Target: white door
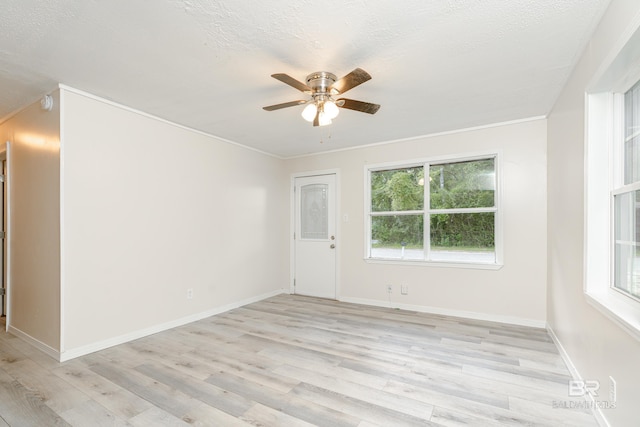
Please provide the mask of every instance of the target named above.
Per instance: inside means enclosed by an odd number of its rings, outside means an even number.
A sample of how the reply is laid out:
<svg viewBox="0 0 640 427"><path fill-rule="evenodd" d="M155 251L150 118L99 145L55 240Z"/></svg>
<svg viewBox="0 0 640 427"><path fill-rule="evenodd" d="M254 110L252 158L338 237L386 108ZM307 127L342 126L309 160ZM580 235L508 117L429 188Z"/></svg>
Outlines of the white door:
<svg viewBox="0 0 640 427"><path fill-rule="evenodd" d="M296 294L336 299L336 215L335 174L316 176L295 178L295 259L294 290Z"/></svg>

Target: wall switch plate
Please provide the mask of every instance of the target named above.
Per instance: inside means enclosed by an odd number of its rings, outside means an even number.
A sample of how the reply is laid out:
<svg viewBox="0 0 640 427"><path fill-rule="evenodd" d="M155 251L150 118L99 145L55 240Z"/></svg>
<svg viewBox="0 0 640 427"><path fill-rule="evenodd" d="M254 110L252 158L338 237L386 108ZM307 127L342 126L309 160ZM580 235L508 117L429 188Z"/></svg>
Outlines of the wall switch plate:
<svg viewBox="0 0 640 427"><path fill-rule="evenodd" d="M193 290L194 289L190 288L188 289L187 290L187 299L192 299L193 297Z"/></svg>
<svg viewBox="0 0 640 427"><path fill-rule="evenodd" d="M404 284L402 284L401 287L401 294L404 295L408 295L408 285Z"/></svg>
<svg viewBox="0 0 640 427"><path fill-rule="evenodd" d="M610 383L609 386L609 400L611 403L616 402L617 398L617 387L616 382L612 376L609 376Z"/></svg>
<svg viewBox="0 0 640 427"><path fill-rule="evenodd" d="M392 293L393 289L392 285L387 285L387 291L388 293Z"/></svg>

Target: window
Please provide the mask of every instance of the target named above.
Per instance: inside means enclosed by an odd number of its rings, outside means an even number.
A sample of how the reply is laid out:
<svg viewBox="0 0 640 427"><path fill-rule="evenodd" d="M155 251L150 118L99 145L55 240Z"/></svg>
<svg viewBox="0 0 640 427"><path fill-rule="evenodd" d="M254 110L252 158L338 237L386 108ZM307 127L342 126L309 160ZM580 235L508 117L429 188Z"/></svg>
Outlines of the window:
<svg viewBox="0 0 640 427"><path fill-rule="evenodd" d="M614 211L614 273L613 284L614 288L632 297L640 298L640 83L636 83L624 96L624 131L619 152L621 153L614 168L618 169L616 187L612 192Z"/></svg>
<svg viewBox="0 0 640 427"><path fill-rule="evenodd" d="M496 247L497 202L496 155L480 157L417 162L412 164L388 165L367 168L367 187L369 196L367 202L367 245L366 258L374 260L418 261L452 263L497 264Z"/></svg>

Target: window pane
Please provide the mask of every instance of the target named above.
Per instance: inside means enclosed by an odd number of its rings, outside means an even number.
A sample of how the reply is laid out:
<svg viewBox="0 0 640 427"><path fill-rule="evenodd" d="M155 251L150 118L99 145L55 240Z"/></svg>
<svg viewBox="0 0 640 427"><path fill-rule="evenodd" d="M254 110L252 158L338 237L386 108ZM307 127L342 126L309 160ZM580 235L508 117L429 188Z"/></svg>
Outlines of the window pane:
<svg viewBox="0 0 640 427"><path fill-rule="evenodd" d="M624 184L630 184L640 180L640 135L629 140L625 141L624 148Z"/></svg>
<svg viewBox="0 0 640 427"><path fill-rule="evenodd" d="M634 191L614 196L615 233L615 242L614 257L615 269L614 286L619 289L636 297L640 297L640 254L639 250L640 244L640 191Z"/></svg>
<svg viewBox="0 0 640 427"><path fill-rule="evenodd" d="M424 167L413 167L409 168L371 172L371 206L373 212L382 212L414 210L421 210L424 206L424 189L421 183L424 182Z"/></svg>
<svg viewBox="0 0 640 427"><path fill-rule="evenodd" d="M301 216L301 239L328 239L328 210L327 197L328 185L324 184L310 184L301 187L301 204L300 208Z"/></svg>
<svg viewBox="0 0 640 427"><path fill-rule="evenodd" d="M431 209L473 208L484 207L493 207L495 203L495 170L494 159L485 159L481 160L435 165L431 165L429 169L429 175L431 198L430 196Z"/></svg>
<svg viewBox="0 0 640 427"><path fill-rule="evenodd" d="M625 132L624 155L624 183L628 184L636 182L640 180L640 83L638 83L625 94Z"/></svg>
<svg viewBox="0 0 640 427"><path fill-rule="evenodd" d="M438 261L491 262L495 262L495 214L491 211L481 213L445 214L434 214L430 215L431 260Z"/></svg>
<svg viewBox="0 0 640 427"><path fill-rule="evenodd" d="M372 217L372 235L370 252L372 258L403 259L424 260L424 240L423 225L424 219L423 215L394 215L392 216L376 216Z"/></svg>

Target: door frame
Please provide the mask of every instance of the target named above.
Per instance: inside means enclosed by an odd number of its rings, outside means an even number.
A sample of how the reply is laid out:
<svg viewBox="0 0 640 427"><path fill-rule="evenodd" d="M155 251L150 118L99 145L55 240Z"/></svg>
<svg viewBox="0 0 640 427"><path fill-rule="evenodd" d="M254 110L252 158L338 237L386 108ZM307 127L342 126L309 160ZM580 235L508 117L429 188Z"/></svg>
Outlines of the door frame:
<svg viewBox="0 0 640 427"><path fill-rule="evenodd" d="M5 174L4 185L4 190L2 207L3 211L3 223L0 227L5 230L5 238L0 244L4 245L3 256L3 270L0 274L3 274L3 283L5 290L4 300L5 308L5 331L9 331L11 324L11 306L10 301L11 285L10 280L11 276L10 272L11 258L10 243L9 239L11 234L11 208L10 204L11 188L11 182L10 178L11 168L10 156L11 150L11 142L7 140L4 144L0 144L0 159L6 163L4 169L0 174Z"/></svg>
<svg viewBox="0 0 640 427"><path fill-rule="evenodd" d="M295 190L295 179L300 178L311 177L325 175L335 175L335 233L336 237L335 262L335 282L336 300L340 300L341 292L340 280L341 238L340 204L341 196L341 182L339 169L325 169L312 171L293 173L290 178L290 229L289 233L290 249L290 261L289 294L295 294L295 289L294 285L296 260L295 259L295 241L294 237L295 229L295 211L296 207Z"/></svg>

